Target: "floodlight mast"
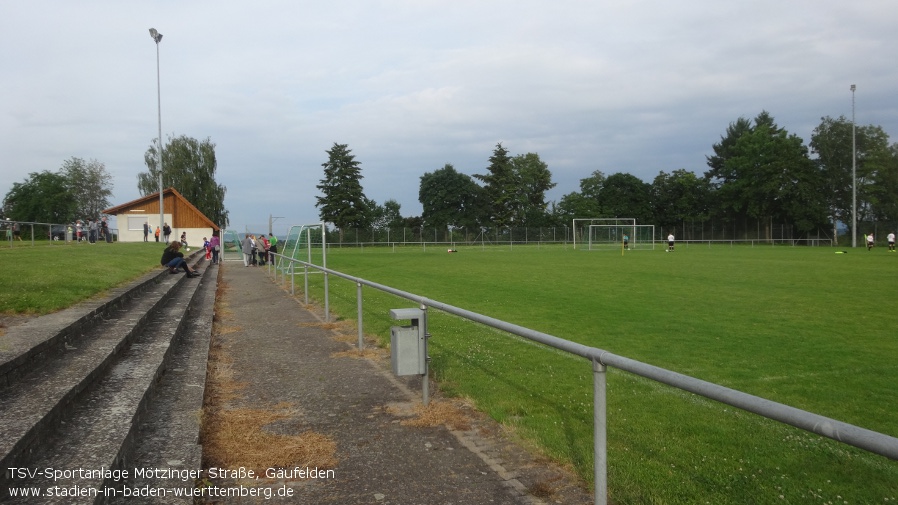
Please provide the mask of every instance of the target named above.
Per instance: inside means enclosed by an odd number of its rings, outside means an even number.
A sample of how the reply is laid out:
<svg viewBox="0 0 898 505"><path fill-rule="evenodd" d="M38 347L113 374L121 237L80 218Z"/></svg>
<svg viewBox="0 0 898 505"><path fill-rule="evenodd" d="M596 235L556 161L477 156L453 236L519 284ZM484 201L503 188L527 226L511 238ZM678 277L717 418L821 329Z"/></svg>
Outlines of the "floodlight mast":
<svg viewBox="0 0 898 505"><path fill-rule="evenodd" d="M154 28L149 28L150 37L155 41L157 50L157 84L158 138L159 145L158 154L158 171L159 205L160 209L159 220L159 227L161 231L164 224L163 172L163 153L161 119L161 89L160 70L159 47L159 43L164 36Z"/></svg>
<svg viewBox="0 0 898 505"><path fill-rule="evenodd" d="M855 113L855 97L856 85L852 84L849 89L852 93L852 246L853 248L857 246L857 214L856 191L856 136Z"/></svg>

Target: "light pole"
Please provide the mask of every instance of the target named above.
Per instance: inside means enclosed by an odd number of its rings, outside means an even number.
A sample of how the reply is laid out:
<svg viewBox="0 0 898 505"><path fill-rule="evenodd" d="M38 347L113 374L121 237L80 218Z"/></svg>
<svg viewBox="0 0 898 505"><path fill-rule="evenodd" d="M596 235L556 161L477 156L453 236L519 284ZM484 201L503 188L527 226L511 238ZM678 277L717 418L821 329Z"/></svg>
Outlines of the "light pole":
<svg viewBox="0 0 898 505"><path fill-rule="evenodd" d="M284 217L278 217L272 216L270 213L269 217L268 230L270 236L273 232L273 223L276 219L280 219Z"/></svg>
<svg viewBox="0 0 898 505"><path fill-rule="evenodd" d="M852 93L852 246L853 248L857 246L857 214L856 191L856 138L855 115L855 92L856 88L855 84L850 85L850 90Z"/></svg>
<svg viewBox="0 0 898 505"><path fill-rule="evenodd" d="M161 89L159 55L159 43L162 39L163 35L154 28L150 28L149 32L156 44L157 52L157 94L158 116L158 139L159 143L158 156L158 166L159 172L158 176L160 216L159 226L160 230L163 226L164 222L163 178L163 147L161 121Z"/></svg>

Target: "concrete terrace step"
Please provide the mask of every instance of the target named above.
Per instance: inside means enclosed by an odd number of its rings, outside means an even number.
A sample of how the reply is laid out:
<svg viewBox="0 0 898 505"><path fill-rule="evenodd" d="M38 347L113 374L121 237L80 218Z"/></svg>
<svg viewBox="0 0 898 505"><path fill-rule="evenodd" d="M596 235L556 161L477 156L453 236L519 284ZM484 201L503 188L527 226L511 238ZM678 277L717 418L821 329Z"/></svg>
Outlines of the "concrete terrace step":
<svg viewBox="0 0 898 505"><path fill-rule="evenodd" d="M40 477L16 478L6 469L14 467L38 470L47 468L95 470L117 468L126 462L133 447L137 424L159 378L164 373L176 339L189 325L188 308L197 293L211 291L214 300L217 267L199 280L161 271L142 278L114 296L97 304L105 307L86 319L77 317L70 323L39 324L18 335L19 354L4 362L19 361L17 366L7 366L6 387L0 389L0 466L4 471L0 478L0 499L9 498L9 486L24 485L43 488L63 484ZM104 482L81 478L66 483L84 488L102 486ZM92 503L94 499L65 497L57 503ZM211 331L211 310L207 310L206 332ZM33 503L55 503L45 496ZM42 340L36 327L48 330ZM199 402L195 401L194 410L201 408L201 392ZM197 430L194 425L192 435L195 441ZM15 503L28 503L16 497Z"/></svg>
<svg viewBox="0 0 898 505"><path fill-rule="evenodd" d="M133 488L167 489L167 495L152 498L151 502L155 504L183 504L191 500L176 497L173 491L176 487L184 489L193 487L195 479L186 477L188 471L201 469L202 451L199 435L216 290L212 289L202 289L197 294L191 307L191 314L171 353L167 370L160 380L143 416L141 416L138 431L129 462L129 477L123 484ZM134 504L136 499L118 495L109 501L114 504ZM214 283L219 270L217 266L204 277L204 282ZM154 471L141 476L134 476L133 468L140 468ZM175 470L180 478L165 474L169 470Z"/></svg>

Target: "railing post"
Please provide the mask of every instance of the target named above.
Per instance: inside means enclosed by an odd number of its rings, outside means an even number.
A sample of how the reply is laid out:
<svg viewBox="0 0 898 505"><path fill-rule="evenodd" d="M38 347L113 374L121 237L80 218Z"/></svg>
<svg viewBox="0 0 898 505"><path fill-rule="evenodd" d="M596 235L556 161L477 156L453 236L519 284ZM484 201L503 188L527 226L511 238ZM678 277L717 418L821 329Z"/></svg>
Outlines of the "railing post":
<svg viewBox="0 0 898 505"><path fill-rule="evenodd" d="M309 269L308 265L304 265L304 300L306 305L310 304L309 303Z"/></svg>
<svg viewBox="0 0 898 505"><path fill-rule="evenodd" d="M323 274L324 276L324 304L325 318L325 322L330 322L329 307L329 274L326 270Z"/></svg>
<svg viewBox="0 0 898 505"><path fill-rule="evenodd" d="M423 332L423 347L424 373L422 379L422 402L425 407L429 405L429 365L430 359L429 354L428 343L430 336L428 329L428 306L423 304L420 307L423 313L423 317L420 324L422 325L420 331Z"/></svg>
<svg viewBox="0 0 898 505"><path fill-rule="evenodd" d="M593 363L594 387L594 505L607 505L607 411L606 366L594 358Z"/></svg>
<svg viewBox="0 0 898 505"><path fill-rule="evenodd" d="M363 309L362 286L361 282L357 282L357 308L358 342L358 348L360 352L364 349L363 334Z"/></svg>
<svg viewBox="0 0 898 505"><path fill-rule="evenodd" d="M291 260L290 268L291 286L291 296L295 296L295 260Z"/></svg>

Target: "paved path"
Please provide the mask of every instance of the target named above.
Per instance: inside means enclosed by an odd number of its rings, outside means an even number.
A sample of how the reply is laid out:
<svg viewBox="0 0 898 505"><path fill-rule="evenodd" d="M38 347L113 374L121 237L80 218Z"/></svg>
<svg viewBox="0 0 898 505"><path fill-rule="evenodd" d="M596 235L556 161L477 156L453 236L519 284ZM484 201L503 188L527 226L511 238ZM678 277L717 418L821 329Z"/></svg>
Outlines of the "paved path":
<svg viewBox="0 0 898 505"><path fill-rule="evenodd" d="M473 428L455 432L446 427L414 427L406 422L414 417L414 407L421 402L420 390L412 391L381 362L352 355L354 337L340 339L337 332L272 281L264 268L246 267L236 262L226 262L220 272L223 289L220 325L227 330L214 339L232 363L233 380L244 385L229 402L230 409L238 407L289 412L288 418L279 420L263 429L287 436L311 431L335 443L331 478L261 480L251 485L272 489L273 494L288 488L295 496L265 500L257 498L223 499L220 503L385 504L498 504L575 503L552 494L545 501L530 494L522 481L527 481L518 470L510 470L503 460L509 453L509 446L478 435Z"/></svg>

